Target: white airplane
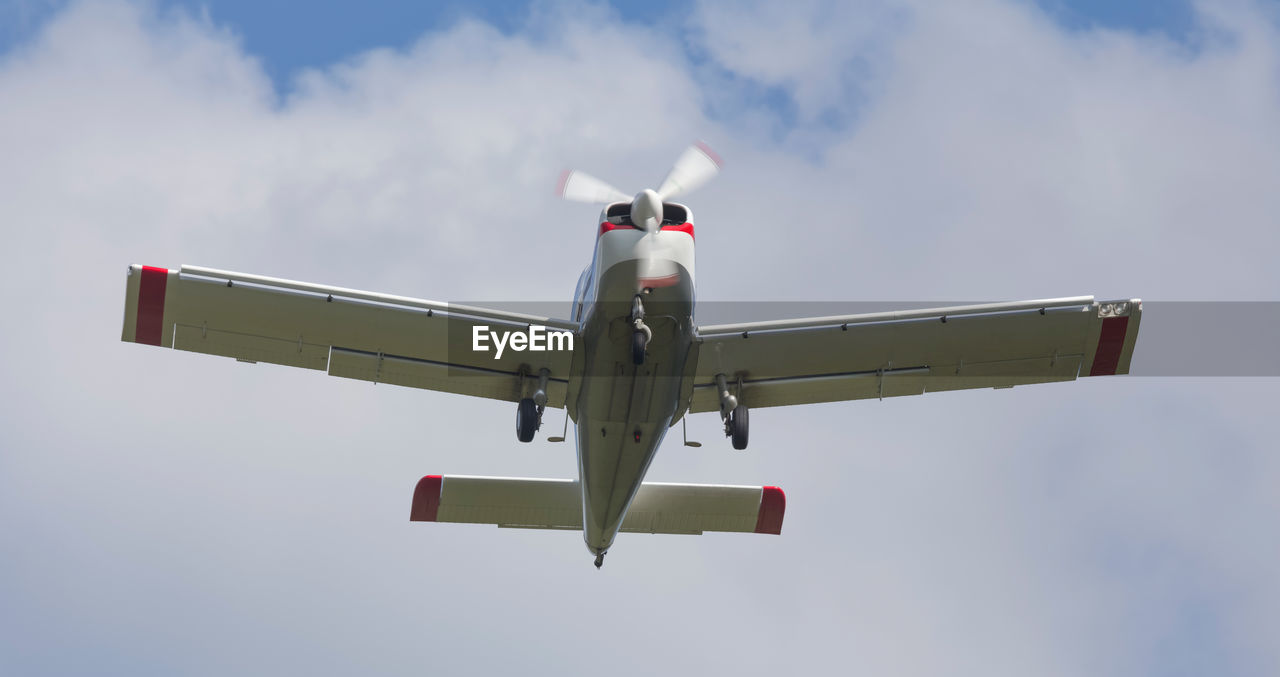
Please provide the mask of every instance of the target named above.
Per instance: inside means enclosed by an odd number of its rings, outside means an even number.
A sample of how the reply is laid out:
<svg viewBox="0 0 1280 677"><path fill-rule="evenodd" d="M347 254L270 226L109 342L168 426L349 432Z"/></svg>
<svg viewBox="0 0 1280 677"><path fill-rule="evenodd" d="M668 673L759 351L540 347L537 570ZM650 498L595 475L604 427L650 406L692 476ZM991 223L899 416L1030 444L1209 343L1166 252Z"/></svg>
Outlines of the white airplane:
<svg viewBox="0 0 1280 677"><path fill-rule="evenodd" d="M718 172L720 161L704 144L687 149L660 187L631 196L579 171L562 176L560 192L566 199L602 204L593 259L579 279L569 320L353 290L191 266L174 270L136 265L129 267L122 341L326 371L330 375L517 402L517 439L531 442L547 407L566 409L565 433L547 440L562 443L570 418L576 423L578 480L558 480L428 475L416 484L410 520L493 524L508 527L581 530L598 569L619 532L694 534L713 531L781 534L786 495L777 487L649 483L642 481L667 431L688 414L717 411L735 450L748 446L748 407L767 407L922 394L935 391L1020 385L1128 373L1142 311L1140 299L1100 302L1080 297L698 327L694 321L694 222L689 207L669 201L698 187Z"/></svg>

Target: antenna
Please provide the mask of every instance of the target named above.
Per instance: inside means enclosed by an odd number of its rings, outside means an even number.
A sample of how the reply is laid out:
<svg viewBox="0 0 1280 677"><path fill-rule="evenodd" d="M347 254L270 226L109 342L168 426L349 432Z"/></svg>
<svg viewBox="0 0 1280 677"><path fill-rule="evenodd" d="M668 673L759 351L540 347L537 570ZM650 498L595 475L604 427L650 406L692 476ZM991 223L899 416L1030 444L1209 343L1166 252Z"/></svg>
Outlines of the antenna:
<svg viewBox="0 0 1280 677"><path fill-rule="evenodd" d="M700 442L693 441L689 441L687 435L687 422L688 418L687 415L682 418L682 422L684 442L684 446L697 448L702 446Z"/></svg>
<svg viewBox="0 0 1280 677"><path fill-rule="evenodd" d="M561 436L549 436L546 441L555 443L564 442L567 435L567 427L569 418L566 406L566 412L564 426Z"/></svg>

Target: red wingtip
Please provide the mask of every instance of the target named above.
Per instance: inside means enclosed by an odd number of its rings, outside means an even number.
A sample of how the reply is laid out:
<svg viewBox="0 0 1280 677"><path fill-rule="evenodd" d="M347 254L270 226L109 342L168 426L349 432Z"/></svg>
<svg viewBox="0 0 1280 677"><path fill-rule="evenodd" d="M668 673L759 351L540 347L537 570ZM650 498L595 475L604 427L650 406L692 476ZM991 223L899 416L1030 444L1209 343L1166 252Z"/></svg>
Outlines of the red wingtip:
<svg viewBox="0 0 1280 677"><path fill-rule="evenodd" d="M428 475L420 479L415 488L411 509L410 521L436 521L439 507L442 488L442 476L436 475Z"/></svg>
<svg viewBox="0 0 1280 677"><path fill-rule="evenodd" d="M1115 375L1126 337L1128 317L1107 317L1103 322L1093 364L1089 376Z"/></svg>
<svg viewBox="0 0 1280 677"><path fill-rule="evenodd" d="M135 327L135 342L157 346L161 345L164 326L163 321L168 269L148 266L142 266L137 303L137 311Z"/></svg>
<svg viewBox="0 0 1280 677"><path fill-rule="evenodd" d="M762 488L762 492L757 521L754 532L780 535L785 511L786 501L785 494L782 489L774 486L767 486Z"/></svg>

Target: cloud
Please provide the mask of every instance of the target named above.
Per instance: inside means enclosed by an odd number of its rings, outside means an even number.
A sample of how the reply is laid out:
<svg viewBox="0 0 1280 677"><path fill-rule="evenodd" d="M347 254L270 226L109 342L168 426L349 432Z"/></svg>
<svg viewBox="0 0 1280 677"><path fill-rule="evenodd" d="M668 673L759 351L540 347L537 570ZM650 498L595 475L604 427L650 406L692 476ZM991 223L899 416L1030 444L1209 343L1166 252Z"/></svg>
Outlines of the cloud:
<svg viewBox="0 0 1280 677"><path fill-rule="evenodd" d="M595 573L578 535L407 524L411 485L425 472L571 477L576 465L568 445L515 446L509 407L118 343L124 266L197 264L447 300L567 299L590 248L592 209L557 203L549 193L560 168L577 166L631 191L656 182L685 143L705 137L729 160L724 175L689 200L698 215L700 299L979 300L1093 293L1175 300L1276 297L1277 35L1272 9L1245 3L1198 6L1196 44L1114 30L1065 30L1032 6L991 0L954 8L933 3L802 4L789 11L705 2L692 11L686 33L622 22L607 6L546 3L511 33L466 19L399 50L377 49L298 74L287 94L275 90L258 60L215 18L120 2L73 3L0 61L0 215L9 256L0 375L8 386L0 431L0 598L6 599L0 665L12 672L157 671L494 671L532 664L647 675L657 662L751 673L848 667L874 673L1270 673L1280 662L1266 630L1276 626L1278 544L1265 534L1279 473L1267 424L1274 380L1087 379L1074 384L756 412L751 452L729 453L713 417L689 424L701 451L665 446L654 466L655 480L781 484L791 499L783 538L621 538L606 569Z"/></svg>
<svg viewBox="0 0 1280 677"><path fill-rule="evenodd" d="M1251 11L1201 13L1204 42L1197 51L1159 35L1140 36L1114 31L1064 31L1036 10L1020 4L982 2L946 8L897 4L892 21L850 11L844 19L863 26L845 45L848 50L874 47L876 66L859 86L875 95L857 106L856 126L832 131L802 120L794 133L825 148L818 175L806 178L801 191L773 191L775 208L741 200L724 220L784 222L811 239L856 242L856 266L845 262L851 253L844 247L823 248L816 263L824 267L847 266L860 286L883 298L877 281L891 270L908 281L894 286L911 296L995 298L1014 288L1053 296L1053 289L1089 287L1104 295L1126 294L1139 283L1149 297L1271 299L1278 289L1266 253L1277 245L1275 230L1266 226L1278 206L1273 184L1280 175L1280 159L1273 151L1278 134L1275 23ZM763 83L784 82L812 69L781 60L760 64L730 55L721 62L739 77ZM848 61L816 52L796 59L846 73ZM809 47L802 40L745 39L743 43L765 42L774 50ZM799 204L825 216L800 224L788 216ZM1215 283L1208 286L1191 270L1213 262ZM823 90L846 105L857 99L828 86ZM833 22L823 11L789 20ZM879 42L858 38L874 25ZM804 110L808 96L798 90L792 96ZM726 21L725 33L750 36ZM1045 266L1046 259L1073 261L1073 265ZM708 15L734 14L717 4ZM784 246L779 256L804 256ZM817 67L814 83L830 79ZM888 261L867 252L894 253ZM1037 251L1032 242L1053 242Z"/></svg>

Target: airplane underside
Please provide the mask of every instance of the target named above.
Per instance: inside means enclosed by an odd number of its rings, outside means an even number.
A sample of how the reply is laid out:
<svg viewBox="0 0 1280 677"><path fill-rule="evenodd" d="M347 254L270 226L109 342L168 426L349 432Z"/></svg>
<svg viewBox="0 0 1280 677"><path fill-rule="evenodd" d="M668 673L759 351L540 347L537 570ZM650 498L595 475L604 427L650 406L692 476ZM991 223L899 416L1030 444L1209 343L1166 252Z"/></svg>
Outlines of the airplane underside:
<svg viewBox="0 0 1280 677"><path fill-rule="evenodd" d="M331 376L507 402L517 405L516 437L531 443L547 408L563 408L576 425L579 478L551 479L426 475L416 483L410 520L581 531L598 568L619 532L675 534L718 532L781 534L786 498L778 487L643 482L658 448L673 423L688 414L718 413L734 449L747 448L748 408L869 400L963 389L1014 387L1128 373L1143 312L1140 298L1098 301L1088 296L694 326L694 219L688 207L670 200L694 189L719 172L720 159L702 143L687 149L657 190L644 189L633 197L581 172L566 172L558 189L564 198L604 205L595 224L595 255L579 278L568 320L192 266L174 269L135 265L128 267L121 341L317 371ZM549 331L569 346L550 348Z"/></svg>
<svg viewBox="0 0 1280 677"><path fill-rule="evenodd" d="M582 372L578 378L575 417L580 480L582 484L584 542L599 562L613 541L631 503L677 411L685 365L694 339L692 289L689 272L680 267L678 284L636 293L635 261L625 261L607 270L600 281L603 302L595 304L585 321L582 336ZM636 364L633 346L637 303L642 309L643 323L651 333L641 364Z"/></svg>

